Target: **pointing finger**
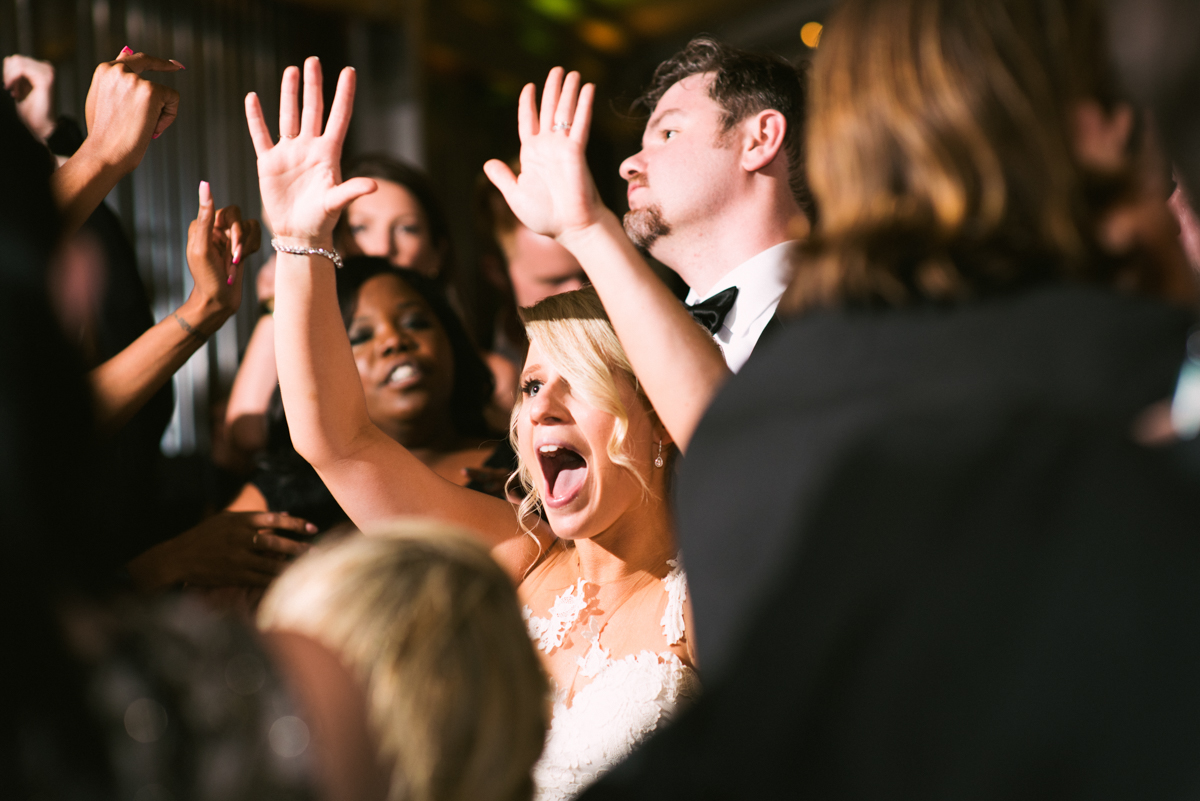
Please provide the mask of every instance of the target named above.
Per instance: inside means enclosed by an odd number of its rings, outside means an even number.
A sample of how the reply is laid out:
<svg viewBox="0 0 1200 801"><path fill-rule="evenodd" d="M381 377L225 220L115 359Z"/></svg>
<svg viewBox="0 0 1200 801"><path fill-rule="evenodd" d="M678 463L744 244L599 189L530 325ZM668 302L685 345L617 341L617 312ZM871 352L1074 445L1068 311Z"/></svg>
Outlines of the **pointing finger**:
<svg viewBox="0 0 1200 801"><path fill-rule="evenodd" d="M139 74L145 71L174 72L186 69L182 64L177 61L151 56L141 52L137 53L126 52L127 48L114 60L123 64L129 71Z"/></svg>
<svg viewBox="0 0 1200 801"><path fill-rule="evenodd" d="M254 528L270 528L294 531L300 533L316 533L317 527L300 518L283 513L251 513L248 521Z"/></svg>
<svg viewBox="0 0 1200 801"><path fill-rule="evenodd" d="M199 206L196 220L200 228L200 232L206 247L212 236L216 216L209 181L200 181L198 190Z"/></svg>

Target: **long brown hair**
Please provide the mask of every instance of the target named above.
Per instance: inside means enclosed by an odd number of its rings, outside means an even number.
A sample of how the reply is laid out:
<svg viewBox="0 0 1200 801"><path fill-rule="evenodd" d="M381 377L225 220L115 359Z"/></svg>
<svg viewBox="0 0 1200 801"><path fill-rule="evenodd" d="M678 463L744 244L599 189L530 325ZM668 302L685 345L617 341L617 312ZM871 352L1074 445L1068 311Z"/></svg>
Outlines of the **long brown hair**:
<svg viewBox="0 0 1200 801"><path fill-rule="evenodd" d="M1077 101L1092 99L1111 111L1120 98L1106 50L1103 17L1093 0L846 0L827 24L813 67L809 121L808 174L819 212L819 226L803 249L802 263L785 303L791 310L846 302L897 305L918 300L954 301L1054 280L1113 281L1117 265L1102 257L1094 239L1097 216L1129 181L1129 175L1091 175L1074 157L1068 116Z"/></svg>

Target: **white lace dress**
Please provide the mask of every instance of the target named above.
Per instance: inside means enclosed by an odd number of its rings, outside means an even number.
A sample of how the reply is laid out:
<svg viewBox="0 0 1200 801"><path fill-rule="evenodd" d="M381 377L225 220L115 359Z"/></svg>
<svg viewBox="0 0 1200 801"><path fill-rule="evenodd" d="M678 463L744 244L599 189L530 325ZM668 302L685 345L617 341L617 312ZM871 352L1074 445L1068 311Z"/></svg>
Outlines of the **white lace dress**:
<svg viewBox="0 0 1200 801"><path fill-rule="evenodd" d="M668 598L661 624L666 647L658 653L648 650L614 659L600 643L600 632L582 634L591 645L585 655L577 659L581 675L592 679L569 700L560 697L555 704L543 754L534 769L537 801L563 801L574 797L632 751L636 745L667 722L681 702L699 695L698 675L668 648L684 639L684 603L686 599L686 579L681 567L672 559L672 570L662 581ZM547 618L535 617L527 605L522 611L536 646L549 654L559 647L587 605L584 595L584 580L557 597Z"/></svg>

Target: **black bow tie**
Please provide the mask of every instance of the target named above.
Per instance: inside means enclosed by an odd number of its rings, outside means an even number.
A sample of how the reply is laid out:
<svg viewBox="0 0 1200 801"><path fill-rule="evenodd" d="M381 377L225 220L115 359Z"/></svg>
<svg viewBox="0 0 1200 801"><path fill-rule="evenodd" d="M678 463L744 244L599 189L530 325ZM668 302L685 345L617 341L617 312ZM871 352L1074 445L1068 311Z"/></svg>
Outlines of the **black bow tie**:
<svg viewBox="0 0 1200 801"><path fill-rule="evenodd" d="M737 286L728 288L705 300L686 307L692 317L701 325L708 329L714 336L721 327L728 313L733 306L738 294Z"/></svg>

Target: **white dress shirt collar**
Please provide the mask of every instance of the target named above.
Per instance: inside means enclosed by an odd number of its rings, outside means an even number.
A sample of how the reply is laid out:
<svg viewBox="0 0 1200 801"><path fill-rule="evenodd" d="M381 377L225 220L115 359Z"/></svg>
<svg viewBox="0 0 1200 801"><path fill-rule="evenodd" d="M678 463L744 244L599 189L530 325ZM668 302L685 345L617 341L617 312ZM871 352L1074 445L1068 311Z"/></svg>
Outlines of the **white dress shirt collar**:
<svg viewBox="0 0 1200 801"><path fill-rule="evenodd" d="M720 345L731 370L737 372L749 357L759 337L773 316L780 300L792 277L792 263L789 253L795 241L788 241L768 248L730 271L701 297L693 290L689 291L686 302L691 305L704 300L730 287L738 286L738 294L734 304L714 338Z"/></svg>

